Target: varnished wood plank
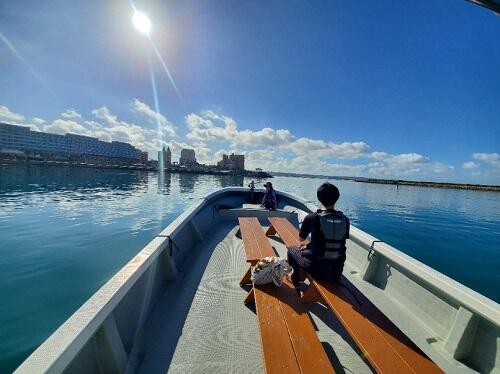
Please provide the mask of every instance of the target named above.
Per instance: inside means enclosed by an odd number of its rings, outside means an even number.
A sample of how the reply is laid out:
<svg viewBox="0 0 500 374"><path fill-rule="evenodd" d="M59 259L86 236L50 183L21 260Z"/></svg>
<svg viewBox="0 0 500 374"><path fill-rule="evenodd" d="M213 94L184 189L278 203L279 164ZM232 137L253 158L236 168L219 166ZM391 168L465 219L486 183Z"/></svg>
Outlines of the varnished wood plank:
<svg viewBox="0 0 500 374"><path fill-rule="evenodd" d="M282 287L277 287L273 284L258 286L254 286L245 299L245 303L255 303L261 338L261 343L266 373L334 373L333 368L318 338L307 313L298 296L289 281L285 280ZM247 261L254 265L256 261L251 257L259 254L259 259L264 256L269 249L275 253L256 218L240 217L239 221L241 234L247 255Z"/></svg>
<svg viewBox="0 0 500 374"><path fill-rule="evenodd" d="M261 339L261 345L265 366L265 370L267 374L295 373L300 373L300 371L292 344L289 337L287 327L281 311L280 303L277 297L275 285L254 286L254 297Z"/></svg>
<svg viewBox="0 0 500 374"><path fill-rule="evenodd" d="M280 306L285 320L292 344L300 369L303 374L330 373L334 373L332 365L314 329L310 319L304 306L301 302L293 286L289 280L285 279L281 287L277 287L276 290L280 302Z"/></svg>
<svg viewBox="0 0 500 374"><path fill-rule="evenodd" d="M338 286L333 286L327 285L323 282L315 281L314 285L318 290L329 307L360 349L363 355L378 373L413 373L415 372L403 358L386 341L370 320L354 307L348 299L343 295Z"/></svg>
<svg viewBox="0 0 500 374"><path fill-rule="evenodd" d="M442 373L443 371L429 358L400 330L374 305L346 279L344 279L342 288L340 289L344 297L349 300L362 315L369 319L373 326L384 339L402 358L412 369L415 373Z"/></svg>
<svg viewBox="0 0 500 374"><path fill-rule="evenodd" d="M268 217L269 220L272 226L268 230L272 229L276 232L286 245L290 246L291 245L299 245L303 243L300 240L298 231L288 219L281 217Z"/></svg>
<svg viewBox="0 0 500 374"><path fill-rule="evenodd" d="M241 235L243 240L247 261L252 263L264 257L276 255L258 220L256 217L238 217Z"/></svg>

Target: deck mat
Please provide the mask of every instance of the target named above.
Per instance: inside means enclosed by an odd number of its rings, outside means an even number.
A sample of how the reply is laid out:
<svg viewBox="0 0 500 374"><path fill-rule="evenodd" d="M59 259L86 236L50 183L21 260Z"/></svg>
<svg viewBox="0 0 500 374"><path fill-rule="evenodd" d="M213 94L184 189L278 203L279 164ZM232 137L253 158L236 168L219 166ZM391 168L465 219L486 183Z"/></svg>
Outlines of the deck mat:
<svg viewBox="0 0 500 374"><path fill-rule="evenodd" d="M140 362L139 373L264 373L257 319L254 311L242 303L247 292L239 286L239 281L247 268L242 241L235 236L236 227L229 221L222 223L212 237L195 248L182 264L180 276L171 284L154 310L143 331L142 339L145 343L137 353ZM370 369L360 357L353 344L331 313L322 304L315 304L309 310L321 341L337 373L371 373ZM281 255L285 257L286 250L280 242L272 240L273 245Z"/></svg>

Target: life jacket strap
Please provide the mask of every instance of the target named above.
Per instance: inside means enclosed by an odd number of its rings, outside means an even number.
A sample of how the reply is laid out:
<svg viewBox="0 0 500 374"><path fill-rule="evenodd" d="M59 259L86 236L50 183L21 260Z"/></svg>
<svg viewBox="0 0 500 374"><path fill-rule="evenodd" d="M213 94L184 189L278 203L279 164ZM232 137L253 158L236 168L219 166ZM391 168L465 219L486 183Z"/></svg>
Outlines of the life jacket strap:
<svg viewBox="0 0 500 374"><path fill-rule="evenodd" d="M332 260L337 259L341 257L341 253L340 252L326 251L325 251L322 256L320 256L321 258L326 259Z"/></svg>
<svg viewBox="0 0 500 374"><path fill-rule="evenodd" d="M325 240L324 246L325 248L325 250L331 250L340 249L342 246L343 242L335 241L331 241Z"/></svg>

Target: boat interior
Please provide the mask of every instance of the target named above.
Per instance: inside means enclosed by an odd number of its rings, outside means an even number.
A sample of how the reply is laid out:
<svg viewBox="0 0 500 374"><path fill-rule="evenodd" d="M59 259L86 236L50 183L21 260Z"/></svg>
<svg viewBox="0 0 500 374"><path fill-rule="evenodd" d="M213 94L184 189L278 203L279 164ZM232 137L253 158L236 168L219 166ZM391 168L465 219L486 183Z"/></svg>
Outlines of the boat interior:
<svg viewBox="0 0 500 374"><path fill-rule="evenodd" d="M197 202L164 230L92 297L22 364L17 372L34 372L101 373L116 372L139 373L236 372L247 373L266 372L255 305L243 303L252 286L240 286L240 280L248 268L243 240L237 236L239 217L257 217L264 232L270 226L268 217L284 217L297 228L307 214L315 209L314 204L291 194L279 192L279 210L269 211L249 202L248 188L226 188L209 195ZM498 304L480 295L360 230L352 226L343 279L372 303L404 333L413 343L443 371L456 373L499 372L500 329ZM308 315L331 365L336 373L367 373L380 371L373 365L337 317L322 300L305 305ZM278 235L268 238L278 256L286 258L286 247Z"/></svg>

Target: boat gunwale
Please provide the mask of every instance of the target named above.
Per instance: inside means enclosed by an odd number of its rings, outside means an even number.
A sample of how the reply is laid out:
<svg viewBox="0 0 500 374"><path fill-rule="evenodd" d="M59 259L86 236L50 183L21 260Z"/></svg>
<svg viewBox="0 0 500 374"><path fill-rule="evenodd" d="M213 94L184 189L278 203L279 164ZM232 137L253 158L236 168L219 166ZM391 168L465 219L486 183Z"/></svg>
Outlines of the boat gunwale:
<svg viewBox="0 0 500 374"><path fill-rule="evenodd" d="M462 284L442 273L399 250L356 227L351 225L350 239L358 243L368 246L368 250L372 250L401 267L404 271L422 281L427 285L439 291L456 302L460 306L464 307L488 320L496 325L500 324L500 307L498 303Z"/></svg>
<svg viewBox="0 0 500 374"><path fill-rule="evenodd" d="M136 255L100 288L64 322L16 369L14 373L31 372L62 372L65 368L94 334L140 277L147 271L152 264L168 246L170 238L188 222L206 203L207 198L201 198L178 217L156 236Z"/></svg>

